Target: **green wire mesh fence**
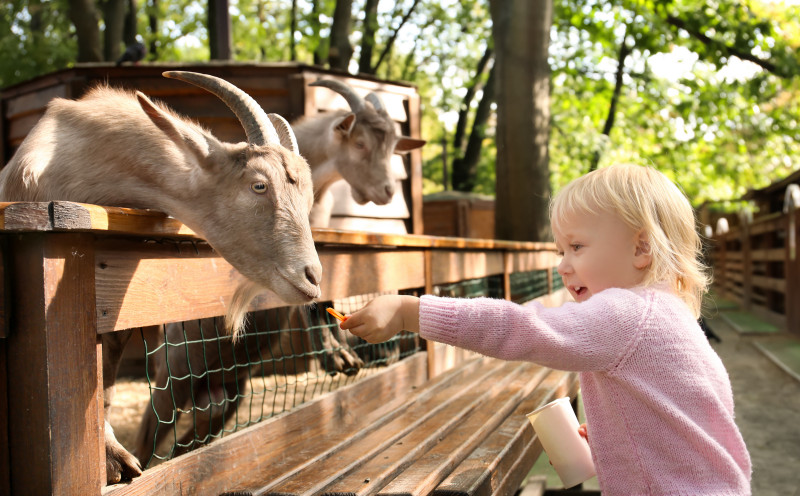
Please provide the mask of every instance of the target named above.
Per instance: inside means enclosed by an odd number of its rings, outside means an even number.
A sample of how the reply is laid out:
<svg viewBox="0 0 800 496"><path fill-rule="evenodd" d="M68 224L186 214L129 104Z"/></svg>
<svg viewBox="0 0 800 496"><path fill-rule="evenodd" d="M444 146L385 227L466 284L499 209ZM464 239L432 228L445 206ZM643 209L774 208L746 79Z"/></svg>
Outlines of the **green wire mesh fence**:
<svg viewBox="0 0 800 496"><path fill-rule="evenodd" d="M287 307L251 313L243 334L234 342L224 329L222 317L164 325L158 342L148 342L143 332L149 397L133 450L145 467L152 466L259 422L292 409L323 394L359 380L421 350L416 333L402 333L385 343L370 344L339 329L338 322L324 310L329 306L348 316L378 295L372 294L319 303L312 307ZM435 286L434 294L453 297L485 297L503 298L503 278L499 275ZM511 275L512 300L521 303L548 293L546 270ZM405 294L420 294L422 290L409 290ZM561 278L554 272L554 285Z"/></svg>

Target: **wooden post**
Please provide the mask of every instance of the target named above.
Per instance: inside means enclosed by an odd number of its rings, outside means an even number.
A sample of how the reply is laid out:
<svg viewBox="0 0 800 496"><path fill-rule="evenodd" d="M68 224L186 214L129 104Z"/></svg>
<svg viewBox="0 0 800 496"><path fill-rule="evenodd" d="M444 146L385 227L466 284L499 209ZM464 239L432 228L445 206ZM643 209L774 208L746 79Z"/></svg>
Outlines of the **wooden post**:
<svg viewBox="0 0 800 496"><path fill-rule="evenodd" d="M410 205L409 209L411 216L410 220L411 228L407 230L411 234L424 234L423 214L422 211L423 207L422 176L422 160L421 149L416 149L409 152L408 179L409 187L407 201ZM417 138L421 136L421 122L420 99L418 94L414 93L409 95L407 102L408 130L409 136Z"/></svg>
<svg viewBox="0 0 800 496"><path fill-rule="evenodd" d="M716 256L713 257L714 263L714 275L716 286L720 289L719 296L727 298L730 298L730 289L728 286L726 261L728 233L721 233L717 232L715 239L715 250L717 251Z"/></svg>
<svg viewBox="0 0 800 496"><path fill-rule="evenodd" d="M510 277L513 270L513 254L509 251L504 251L503 254L504 271L503 276L503 284L504 298L507 300L512 300L511 287Z"/></svg>
<svg viewBox="0 0 800 496"><path fill-rule="evenodd" d="M798 261L798 256L797 243L800 239L800 209L794 207L786 214L787 232L785 243L786 247L785 264L785 279L786 283L785 298L786 326L789 332L800 335L800 261Z"/></svg>
<svg viewBox="0 0 800 496"><path fill-rule="evenodd" d="M36 233L9 236L9 267L13 271L10 292L14 313L7 343L8 384L8 423L10 459L10 485L12 494L42 494L75 495L98 494L105 483L105 457L103 427L100 347L96 329L93 238L91 234Z"/></svg>
<svg viewBox="0 0 800 496"><path fill-rule="evenodd" d="M437 374L437 360L436 353L437 343L430 341L424 341L427 355L428 378L431 378ZM432 253L430 249L425 250L425 283L424 294L433 294L433 278L432 257Z"/></svg>
<svg viewBox="0 0 800 496"><path fill-rule="evenodd" d="M751 251L750 220L747 214L743 213L740 217L741 221L741 229L740 233L741 237L742 253L742 307L746 310L750 310L752 306L752 270L753 272Z"/></svg>

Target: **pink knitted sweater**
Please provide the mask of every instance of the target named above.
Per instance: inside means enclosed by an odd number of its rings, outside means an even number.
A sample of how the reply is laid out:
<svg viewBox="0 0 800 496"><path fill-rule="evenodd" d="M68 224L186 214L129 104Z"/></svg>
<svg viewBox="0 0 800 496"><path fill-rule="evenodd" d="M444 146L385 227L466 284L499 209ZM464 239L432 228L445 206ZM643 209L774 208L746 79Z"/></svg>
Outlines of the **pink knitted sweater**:
<svg viewBox="0 0 800 496"><path fill-rule="evenodd" d="M567 303L557 308L546 308L536 302L522 306L507 301L484 298L457 299L422 296L420 304L420 335L424 338L469 349L501 359L531 361L553 368L579 372L591 448L603 495L750 495L751 462L734 418L734 401L727 372L684 302L662 286L646 288L608 289L581 303Z"/></svg>

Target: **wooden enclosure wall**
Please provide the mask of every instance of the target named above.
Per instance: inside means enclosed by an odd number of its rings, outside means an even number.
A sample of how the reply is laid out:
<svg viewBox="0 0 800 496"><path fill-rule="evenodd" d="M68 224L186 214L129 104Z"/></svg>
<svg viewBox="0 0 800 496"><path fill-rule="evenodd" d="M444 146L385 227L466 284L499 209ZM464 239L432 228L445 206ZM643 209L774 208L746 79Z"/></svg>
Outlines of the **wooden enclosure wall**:
<svg viewBox="0 0 800 496"><path fill-rule="evenodd" d="M713 272L713 289L717 295L731 300L777 326L800 335L800 263L797 251L798 229L800 225L800 216L796 207L784 212L775 212L749 220L743 215L740 224L726 232L716 232L711 241L711 261Z"/></svg>
<svg viewBox="0 0 800 496"><path fill-rule="evenodd" d="M241 276L183 225L159 213L65 202L0 204L0 241L3 277L0 318L0 420L0 493L31 494L116 494L103 488L105 481L101 353L100 334L151 324L223 314ZM398 236L316 229L313 234L324 268L323 296L329 299L383 291L418 288L430 293L434 285L493 275L502 275L505 296L509 297L511 273L541 270L551 273L558 260L553 244L472 240L409 235ZM157 467L157 475L139 478L120 490L128 494L150 494L158 488L162 493L172 486L222 488L235 477L253 476L246 466L272 465L271 452L252 449L253 438L291 445L293 432L269 430L271 424L261 423L200 450ZM426 359L418 357L406 364L402 377L389 376L375 388L389 394L401 383L412 387L457 364L459 358L440 346L429 346ZM251 309L264 309L283 305L267 291L254 302ZM189 243L190 249L165 248L153 238ZM334 392L330 401L340 406L355 399ZM548 276L548 298L555 299L552 277ZM182 289L186 287L197 288L189 294ZM291 423L291 413L282 420Z"/></svg>

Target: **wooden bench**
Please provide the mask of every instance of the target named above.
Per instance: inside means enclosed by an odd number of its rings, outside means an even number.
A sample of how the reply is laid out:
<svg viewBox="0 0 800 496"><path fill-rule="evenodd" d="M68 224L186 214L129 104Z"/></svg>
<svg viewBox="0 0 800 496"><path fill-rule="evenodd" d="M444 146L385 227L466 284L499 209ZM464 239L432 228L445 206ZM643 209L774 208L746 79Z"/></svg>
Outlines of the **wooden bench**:
<svg viewBox="0 0 800 496"><path fill-rule="evenodd" d="M425 495L514 494L543 450L525 414L556 398L577 393L577 375L532 364L477 357L426 382L426 355L421 353L393 365L378 374L300 407L295 411L264 422L226 438L226 443L212 444L149 470L129 485L112 487L113 495L190 493L194 494L325 495ZM171 470L174 463L181 463L181 470Z"/></svg>

